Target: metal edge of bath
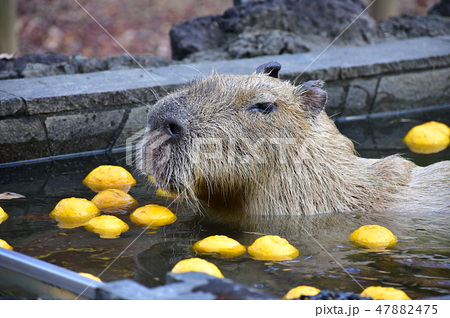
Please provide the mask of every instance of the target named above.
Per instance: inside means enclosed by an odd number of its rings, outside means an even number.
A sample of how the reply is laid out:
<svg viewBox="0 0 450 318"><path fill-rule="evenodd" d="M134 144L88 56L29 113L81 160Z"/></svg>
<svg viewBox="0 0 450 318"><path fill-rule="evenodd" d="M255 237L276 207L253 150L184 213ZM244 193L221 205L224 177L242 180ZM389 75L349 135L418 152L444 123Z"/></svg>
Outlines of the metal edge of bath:
<svg viewBox="0 0 450 318"><path fill-rule="evenodd" d="M227 299L276 299L259 291L234 282L228 279L222 279L203 273L192 272L176 274L168 272L167 284L153 288L149 288L129 279L125 279L106 283L94 281L65 268L13 251L0 248L0 287L15 288L29 295L33 295L35 299L52 300L72 300L77 299L84 300L88 299L95 300L163 300L167 299L176 300L208 300L219 299L225 295Z"/></svg>
<svg viewBox="0 0 450 318"><path fill-rule="evenodd" d="M34 295L41 299L95 299L97 288L103 285L103 283L91 280L72 271L40 260L20 253L2 248L0 248L0 287L13 287L18 288Z"/></svg>

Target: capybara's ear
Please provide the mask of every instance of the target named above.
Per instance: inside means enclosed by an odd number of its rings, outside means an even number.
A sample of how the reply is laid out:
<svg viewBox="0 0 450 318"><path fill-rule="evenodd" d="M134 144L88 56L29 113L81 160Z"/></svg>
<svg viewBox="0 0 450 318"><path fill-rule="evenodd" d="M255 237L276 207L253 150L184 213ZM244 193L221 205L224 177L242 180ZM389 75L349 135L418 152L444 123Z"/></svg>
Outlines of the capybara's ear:
<svg viewBox="0 0 450 318"><path fill-rule="evenodd" d="M309 81L302 84L295 88L295 94L301 98L302 103L301 103L304 110L309 111L313 116L317 116L324 108L327 100L327 93L322 89L324 82L320 80L316 80L314 81Z"/></svg>
<svg viewBox="0 0 450 318"><path fill-rule="evenodd" d="M258 67L257 66L256 73L261 73L266 74L271 77L278 78L278 74L281 68L281 64L277 62L270 62L263 64Z"/></svg>

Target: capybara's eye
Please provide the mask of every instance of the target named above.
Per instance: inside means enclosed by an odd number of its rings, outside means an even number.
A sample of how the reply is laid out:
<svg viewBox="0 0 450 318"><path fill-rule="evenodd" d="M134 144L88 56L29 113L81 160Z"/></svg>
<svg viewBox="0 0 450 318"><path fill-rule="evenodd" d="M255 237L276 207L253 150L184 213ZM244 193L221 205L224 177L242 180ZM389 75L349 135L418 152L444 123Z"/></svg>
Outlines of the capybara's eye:
<svg viewBox="0 0 450 318"><path fill-rule="evenodd" d="M248 111L253 112L258 112L264 114L269 114L277 110L277 105L274 103L269 102L267 103L257 103L248 108Z"/></svg>

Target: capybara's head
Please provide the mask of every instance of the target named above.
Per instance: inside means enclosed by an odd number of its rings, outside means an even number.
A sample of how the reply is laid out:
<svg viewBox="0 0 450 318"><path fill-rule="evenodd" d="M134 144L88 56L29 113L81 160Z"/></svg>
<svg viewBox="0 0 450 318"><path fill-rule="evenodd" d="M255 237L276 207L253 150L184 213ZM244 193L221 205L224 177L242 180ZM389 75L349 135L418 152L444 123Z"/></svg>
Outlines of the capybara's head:
<svg viewBox="0 0 450 318"><path fill-rule="evenodd" d="M251 200L267 200L259 205L273 208L280 205L280 191L297 197L303 189L293 184L291 188L287 179L296 177L296 169L308 162L320 160L316 156L328 157L321 140L332 140L327 142L329 146L339 148L338 152L348 153L353 151L353 146L338 133L334 125L323 112L327 97L320 81L310 81L298 86L278 79L279 63L271 62L260 66L252 75L211 75L188 85L160 100L154 107L149 115L146 136L142 151L145 172L154 177L159 186L167 190L178 192L187 198L200 199L213 208L243 211ZM314 165L299 168L304 176L316 173Z"/></svg>

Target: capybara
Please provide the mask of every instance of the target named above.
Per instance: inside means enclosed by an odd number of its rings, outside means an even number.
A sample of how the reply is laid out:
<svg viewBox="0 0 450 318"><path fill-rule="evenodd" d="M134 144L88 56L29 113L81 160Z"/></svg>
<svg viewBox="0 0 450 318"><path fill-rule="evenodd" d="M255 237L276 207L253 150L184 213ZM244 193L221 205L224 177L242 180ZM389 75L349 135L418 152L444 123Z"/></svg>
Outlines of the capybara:
<svg viewBox="0 0 450 318"><path fill-rule="evenodd" d="M420 168L410 161L396 155L380 159L368 159L359 157L355 152L353 143L339 132L324 110L327 98L322 81L309 81L298 86L279 79L278 74L281 66L274 61L257 67L256 73L248 75L226 75L214 74L189 84L157 102L149 115L147 130L142 149L144 171L155 178L158 185L167 190L176 192L192 203L202 202L203 206L224 216L265 215L312 215L328 212L373 211L426 211L437 212L450 210L450 160Z"/></svg>

